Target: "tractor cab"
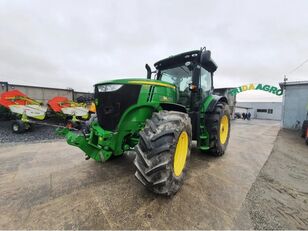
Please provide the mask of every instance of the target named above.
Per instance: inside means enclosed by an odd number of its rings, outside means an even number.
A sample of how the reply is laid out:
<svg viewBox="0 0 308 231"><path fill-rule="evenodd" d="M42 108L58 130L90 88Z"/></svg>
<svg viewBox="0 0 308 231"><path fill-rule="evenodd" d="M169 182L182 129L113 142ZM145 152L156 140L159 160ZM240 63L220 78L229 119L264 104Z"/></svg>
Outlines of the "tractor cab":
<svg viewBox="0 0 308 231"><path fill-rule="evenodd" d="M156 69L156 79L174 84L177 88L177 103L182 105L191 110L198 108L203 100L212 93L213 87L213 74L216 70L217 66L211 58L211 54L209 50L202 49L183 53L158 61L154 65ZM150 76L148 72L148 77Z"/></svg>

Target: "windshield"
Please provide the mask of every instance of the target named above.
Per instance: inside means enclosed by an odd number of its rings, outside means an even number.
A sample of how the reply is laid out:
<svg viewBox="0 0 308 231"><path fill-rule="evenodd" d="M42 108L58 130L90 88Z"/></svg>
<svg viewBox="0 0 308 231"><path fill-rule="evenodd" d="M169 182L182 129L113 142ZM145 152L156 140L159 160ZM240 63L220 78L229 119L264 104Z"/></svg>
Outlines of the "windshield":
<svg viewBox="0 0 308 231"><path fill-rule="evenodd" d="M189 86L189 85L192 81L192 71L188 69L189 68L184 65L182 66L180 66L173 68L162 70L161 71L161 80L164 81L171 83L176 85L179 90L179 91L183 91L188 90Z"/></svg>
<svg viewBox="0 0 308 231"><path fill-rule="evenodd" d="M192 82L192 75L193 71L188 68L188 67L184 65L176 67L168 69L162 70L161 69L160 76L160 80L168 82L173 84L176 85L178 91L177 98L177 103L184 105L188 107L190 104L191 93L189 89L189 86Z"/></svg>
<svg viewBox="0 0 308 231"><path fill-rule="evenodd" d="M183 65L184 66L180 66L168 69L162 70L160 72L160 80L168 82L173 84L176 85L178 91L177 96L178 94L178 98L177 102L184 105L189 106L191 101L191 92L189 88L189 87L192 82L192 78L193 72L192 68L188 68L187 66ZM203 98L207 96L212 87L211 73L202 67L199 68L201 68L200 75L200 80L198 88L201 90L200 93L199 97Z"/></svg>
<svg viewBox="0 0 308 231"><path fill-rule="evenodd" d="M186 91L188 87L189 89L189 84L192 83L192 75L193 71L191 70L186 66L178 66L178 67L167 69L161 71L161 80L175 84L180 92ZM200 85L199 87L203 90L201 91L206 92L210 90L212 86L211 79L211 73L202 67L201 66L200 79Z"/></svg>

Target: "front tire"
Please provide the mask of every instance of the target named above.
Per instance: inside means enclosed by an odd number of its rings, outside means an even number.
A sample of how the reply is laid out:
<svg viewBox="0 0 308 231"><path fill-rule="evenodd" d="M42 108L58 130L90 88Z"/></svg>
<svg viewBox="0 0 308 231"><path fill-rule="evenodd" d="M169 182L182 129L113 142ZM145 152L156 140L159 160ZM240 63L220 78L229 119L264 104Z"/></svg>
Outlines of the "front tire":
<svg viewBox="0 0 308 231"><path fill-rule="evenodd" d="M136 169L135 177L151 191L163 195L170 196L175 194L179 190L183 183L189 164L191 144L192 131L190 119L188 115L184 113L172 111L161 111L157 113L153 113L152 119L146 121L145 128L140 133L140 139L135 148L136 153L136 157L134 162Z"/></svg>

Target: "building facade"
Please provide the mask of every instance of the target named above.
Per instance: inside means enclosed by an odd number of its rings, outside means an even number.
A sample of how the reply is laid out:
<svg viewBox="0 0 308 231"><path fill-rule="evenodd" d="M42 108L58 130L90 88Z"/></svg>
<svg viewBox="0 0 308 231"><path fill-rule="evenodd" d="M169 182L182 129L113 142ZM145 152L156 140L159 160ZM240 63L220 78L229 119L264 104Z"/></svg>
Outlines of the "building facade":
<svg viewBox="0 0 308 231"><path fill-rule="evenodd" d="M237 102L235 112L241 114L250 112L252 120L253 119L258 119L275 120L280 121L282 117L282 102Z"/></svg>
<svg viewBox="0 0 308 231"><path fill-rule="evenodd" d="M290 82L280 83L280 86L284 88L283 100L282 127L284 128L295 129L299 129L302 125L303 121L308 119L308 85L308 81L297 81L295 82Z"/></svg>
<svg viewBox="0 0 308 231"><path fill-rule="evenodd" d="M62 96L66 97L71 100L75 100L79 97L81 96L86 97L91 97L94 95L91 93L74 91L73 89L69 89L53 88L38 86L23 85L11 84L7 82L0 82L0 93L12 90L18 90L25 94L31 98L42 102L45 104L51 99L54 97L58 96Z"/></svg>

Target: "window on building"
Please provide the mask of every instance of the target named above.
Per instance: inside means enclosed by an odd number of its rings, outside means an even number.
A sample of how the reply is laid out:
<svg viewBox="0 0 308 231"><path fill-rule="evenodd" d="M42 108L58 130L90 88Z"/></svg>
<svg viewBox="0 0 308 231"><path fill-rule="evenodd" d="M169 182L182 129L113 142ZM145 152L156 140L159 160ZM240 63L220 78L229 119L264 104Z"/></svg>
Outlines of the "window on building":
<svg viewBox="0 0 308 231"><path fill-rule="evenodd" d="M257 109L257 112L266 113L267 113L268 110L266 109Z"/></svg>
<svg viewBox="0 0 308 231"><path fill-rule="evenodd" d="M273 114L273 109L268 109L268 114Z"/></svg>

